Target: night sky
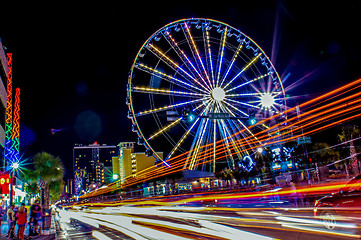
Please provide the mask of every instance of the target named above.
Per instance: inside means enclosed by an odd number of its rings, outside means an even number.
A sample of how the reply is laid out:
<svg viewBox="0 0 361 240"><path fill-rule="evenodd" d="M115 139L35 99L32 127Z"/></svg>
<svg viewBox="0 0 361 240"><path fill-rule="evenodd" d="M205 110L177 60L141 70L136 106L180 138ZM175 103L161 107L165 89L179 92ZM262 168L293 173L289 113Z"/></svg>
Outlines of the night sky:
<svg viewBox="0 0 361 240"><path fill-rule="evenodd" d="M361 58L360 19L361 5L359 1L347 1L331 3L327 1L231 1L224 0L219 2L209 1L193 5L195 1L161 3L136 1L107 3L103 1L76 5L70 2L49 2L45 5L31 1L25 5L8 3L0 5L0 36L7 51L13 53L14 87L21 87L21 151L25 157L31 157L35 152L46 151L61 158L66 168L66 177L72 177L72 148L75 143L89 144L96 141L110 145L117 144L121 141L136 141L137 135L131 132L131 122L127 117L127 107L125 103L127 78L133 61L139 49L150 35L168 23L183 18L210 18L224 22L239 29L255 41L273 61L281 77L288 77L284 84L288 94L298 102L302 102L343 84L361 77ZM51 135L51 129L61 130Z"/></svg>

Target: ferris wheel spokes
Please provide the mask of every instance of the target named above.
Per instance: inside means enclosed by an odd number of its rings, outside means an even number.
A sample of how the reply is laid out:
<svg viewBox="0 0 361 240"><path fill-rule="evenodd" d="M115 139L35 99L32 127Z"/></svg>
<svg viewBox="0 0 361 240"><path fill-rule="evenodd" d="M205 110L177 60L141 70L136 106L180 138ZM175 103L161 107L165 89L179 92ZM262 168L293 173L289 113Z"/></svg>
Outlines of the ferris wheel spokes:
<svg viewBox="0 0 361 240"><path fill-rule="evenodd" d="M150 45L146 46L148 50L149 50L156 56L161 60L164 62L174 70L178 72L186 79L187 79L191 84L193 80L195 82L206 91L209 91L209 89L198 81L196 77L191 75L191 74L182 68L179 64L175 62L169 57L159 49L152 44L148 44ZM182 54L186 59L186 65L189 70L188 65L189 64L194 70L195 68L193 64L188 58L182 50ZM192 81L188 80L191 79Z"/></svg>
<svg viewBox="0 0 361 240"><path fill-rule="evenodd" d="M190 148L195 150L189 152L187 157L186 164L187 164L189 157L190 159L191 157L190 162L188 169L192 170L193 168L194 170L194 165L201 146L205 144L203 144L204 139L204 135L208 125L209 121L209 119L202 118L201 121L194 139L193 140L192 147Z"/></svg>
<svg viewBox="0 0 361 240"><path fill-rule="evenodd" d="M179 118L169 124L165 126L161 129L155 133L153 134L147 139L148 141L153 139L166 131L167 131L173 127L180 123L180 122L183 118L184 117L179 117Z"/></svg>
<svg viewBox="0 0 361 240"><path fill-rule="evenodd" d="M262 75L258 77L254 78L253 79L246 82L242 83L241 84L230 89L226 89L225 92L227 93L233 91L249 84L262 79L270 75L271 73L270 71L269 73Z"/></svg>
<svg viewBox="0 0 361 240"><path fill-rule="evenodd" d="M139 112L134 115L137 117L145 115L167 110L172 109L179 107L188 105L202 101L206 100L207 98L208 97L203 97L205 98L193 100L176 104L169 105L157 108L151 109L144 111Z"/></svg>
<svg viewBox="0 0 361 240"><path fill-rule="evenodd" d="M170 33L165 32L163 35L169 44L176 53L183 63L183 65L185 65L189 71L190 72L186 72L183 68L180 68L182 72L183 72L195 82L200 86L204 88L206 91L210 91L210 86L208 86L206 82L192 62L186 54L185 51L180 48L179 45ZM206 84L201 84L197 79L198 78L203 82Z"/></svg>
<svg viewBox="0 0 361 240"><path fill-rule="evenodd" d="M217 72L216 83L215 87L219 87L220 74L222 66L223 61L224 51L226 41L227 31L227 27L225 27L224 31L223 29L223 34L221 40L221 44L219 46L219 51L218 55L219 57L217 61L217 67L218 65Z"/></svg>
<svg viewBox="0 0 361 240"><path fill-rule="evenodd" d="M229 81L228 82L228 83L222 88L227 89L228 86L236 79L242 74L253 64L254 64L261 55L263 53L258 53L257 56L255 56L250 62L249 61L247 65L243 67L241 71Z"/></svg>
<svg viewBox="0 0 361 240"><path fill-rule="evenodd" d="M175 91L167 89L152 88L148 87L143 87L133 86L132 89L134 92L143 93L149 93L163 95L181 96L183 97L202 98L204 98L204 94L203 94L192 92Z"/></svg>
<svg viewBox="0 0 361 240"><path fill-rule="evenodd" d="M135 65L135 68L148 73L151 75L156 76L180 87L190 90L189 88L193 88L192 89L191 91L198 92L202 92L206 94L207 92L204 90L197 87L192 84L185 82L179 79L169 75L163 72L153 68L149 67L146 65L142 63L140 63Z"/></svg>
<svg viewBox="0 0 361 240"><path fill-rule="evenodd" d="M197 118L192 125L188 129L177 143L173 148L171 151L165 159L165 161L168 161L178 149L185 139L187 138L194 127L198 122L200 118Z"/></svg>
<svg viewBox="0 0 361 240"><path fill-rule="evenodd" d="M224 124L221 123L221 121L218 121L217 123L220 130L220 133L224 141L223 145L225 146L227 154L225 155L227 160L228 167L231 168L234 162L233 154L230 148L229 138L230 137L226 135L226 130L224 128ZM230 162L229 161L228 159L230 159ZM230 163L231 162L231 165Z"/></svg>
<svg viewBox="0 0 361 240"><path fill-rule="evenodd" d="M240 52L243 46L243 42L242 40L238 47L236 52L234 54L230 63L227 68L226 72L222 78L222 80L220 84L220 86L222 86L228 75L234 64L234 63L239 55Z"/></svg>
<svg viewBox="0 0 361 240"><path fill-rule="evenodd" d="M199 64L200 64L203 71L203 73L205 77L208 81L207 84L204 80L204 82L210 90L211 88L212 90L212 85L209 77L204 65L197 47L195 43L189 28L186 22L184 22L184 27L182 27L184 34L187 40L189 46L191 50L193 57L198 60ZM199 69L199 66L196 60L196 63L198 66ZM209 86L208 84L209 82Z"/></svg>
<svg viewBox="0 0 361 240"><path fill-rule="evenodd" d="M212 54L211 48L210 41L209 31L206 28L208 27L204 26L203 37L205 49L205 53L207 64L208 62L207 66L209 66L208 71L208 72L212 73L210 74L212 79L212 86L215 86L215 81L213 65ZM205 36L204 34L205 32Z"/></svg>

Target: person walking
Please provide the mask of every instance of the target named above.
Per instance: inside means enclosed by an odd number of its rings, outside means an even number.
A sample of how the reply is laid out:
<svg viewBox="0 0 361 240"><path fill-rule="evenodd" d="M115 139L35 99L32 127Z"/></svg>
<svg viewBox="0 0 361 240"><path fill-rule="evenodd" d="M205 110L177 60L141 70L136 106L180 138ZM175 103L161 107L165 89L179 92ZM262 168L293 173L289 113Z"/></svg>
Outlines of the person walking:
<svg viewBox="0 0 361 240"><path fill-rule="evenodd" d="M36 215L36 220L38 227L38 235L42 235L43 223L43 210L40 206L39 204L39 208L40 208Z"/></svg>
<svg viewBox="0 0 361 240"><path fill-rule="evenodd" d="M5 214L5 212L3 208L2 203L0 203L0 239L1 237L1 228L3 217Z"/></svg>
<svg viewBox="0 0 361 240"><path fill-rule="evenodd" d="M37 199L31 207L30 210L30 217L31 223L34 227L34 235L37 235L42 233L42 209L40 205L38 200ZM30 236L30 233L29 234Z"/></svg>
<svg viewBox="0 0 361 240"><path fill-rule="evenodd" d="M14 212L15 205L13 204L8 208L7 213L7 220L9 228L8 233L6 237L9 237L14 238L15 236L14 232L15 224L15 210Z"/></svg>
<svg viewBox="0 0 361 240"><path fill-rule="evenodd" d="M20 206L17 213L17 217L18 231L18 240L24 240L25 224L26 226L27 220L27 214L24 206Z"/></svg>

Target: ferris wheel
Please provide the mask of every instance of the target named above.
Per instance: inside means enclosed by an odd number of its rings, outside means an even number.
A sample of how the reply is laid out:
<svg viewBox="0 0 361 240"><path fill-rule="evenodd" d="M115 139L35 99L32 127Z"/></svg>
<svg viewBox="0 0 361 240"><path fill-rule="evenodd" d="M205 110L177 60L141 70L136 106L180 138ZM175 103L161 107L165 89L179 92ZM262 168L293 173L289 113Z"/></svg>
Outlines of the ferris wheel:
<svg viewBox="0 0 361 240"><path fill-rule="evenodd" d="M128 117L133 121L132 130L138 134L138 144L142 144L147 148L146 153L155 157L169 167L169 161L178 155L182 155L184 169L208 171L217 172L217 166L233 168L243 161L249 162L241 165L249 170L252 166L251 157L255 150L255 146L262 146L262 140L257 139L256 132L269 128L272 122L266 122L253 127L258 121L283 112L286 106L285 101L285 93L279 76L269 59L261 48L250 38L239 30L224 23L209 19L195 19L191 18L175 21L161 28L148 38L137 54L130 71L127 88L127 104L129 108Z"/></svg>

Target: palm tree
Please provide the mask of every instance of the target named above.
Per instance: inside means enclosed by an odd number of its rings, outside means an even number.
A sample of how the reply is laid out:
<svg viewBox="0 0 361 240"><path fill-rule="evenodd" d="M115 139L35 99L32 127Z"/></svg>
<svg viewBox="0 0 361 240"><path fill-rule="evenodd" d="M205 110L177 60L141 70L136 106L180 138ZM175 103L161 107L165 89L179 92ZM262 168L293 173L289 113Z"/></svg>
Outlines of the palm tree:
<svg viewBox="0 0 361 240"><path fill-rule="evenodd" d="M63 191L64 185L64 183L62 179L58 179L60 180L50 182L48 185L49 189L50 199L51 201L55 201L58 200L61 195Z"/></svg>
<svg viewBox="0 0 361 240"><path fill-rule="evenodd" d="M316 143L312 146L312 150L314 150L310 153L316 161L322 164L328 164L329 162L333 162L338 159L339 159L339 152L336 151L331 148L330 148L329 144L322 142L318 143Z"/></svg>
<svg viewBox="0 0 361 240"><path fill-rule="evenodd" d="M41 192L40 191L40 190L36 182L31 183L27 184L26 183L26 187L25 190L28 195L30 195L30 197L34 197Z"/></svg>
<svg viewBox="0 0 361 240"><path fill-rule="evenodd" d="M63 171L63 165L59 157L55 157L50 154L45 152L41 152L36 154L33 159L34 169L26 172L26 177L30 183L37 183L41 190L42 196L42 204L44 209L49 208L50 192L51 189L60 193L63 191L60 188L62 184L61 183L64 174Z"/></svg>
<svg viewBox="0 0 361 240"><path fill-rule="evenodd" d="M348 142L349 146L350 155L351 161L351 167L354 174L359 174L360 172L360 170L358 164L358 160L354 143L353 139L360 136L361 131L360 130L357 126L351 125L346 125L341 127L341 134L338 134L338 137L341 142Z"/></svg>
<svg viewBox="0 0 361 240"><path fill-rule="evenodd" d="M229 181L231 184L231 180L234 178L233 174L233 170L229 169L226 168L221 171L217 173L216 172L216 177L226 181L227 187L229 186Z"/></svg>

